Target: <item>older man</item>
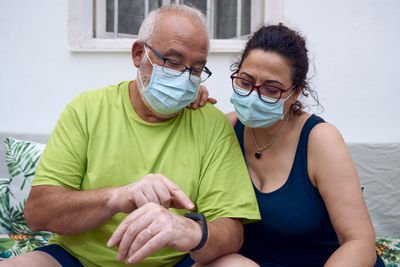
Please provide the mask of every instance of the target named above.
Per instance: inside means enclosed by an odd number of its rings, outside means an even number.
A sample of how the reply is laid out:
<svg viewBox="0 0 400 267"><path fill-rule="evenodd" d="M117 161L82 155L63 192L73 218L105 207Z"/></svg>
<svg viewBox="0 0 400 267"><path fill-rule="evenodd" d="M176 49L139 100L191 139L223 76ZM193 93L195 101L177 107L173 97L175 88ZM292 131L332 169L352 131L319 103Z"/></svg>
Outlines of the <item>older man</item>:
<svg viewBox="0 0 400 267"><path fill-rule="evenodd" d="M45 230L57 233L50 241L50 245L2 263L21 266L32 266L34 261L40 266L124 266L131 263L137 266L171 266L178 263L190 252L191 258L201 263L207 263L223 255L238 251L242 242L242 223L260 219L251 183L234 133L225 116L210 104L196 110L183 109L196 98L199 84L210 76L211 72L205 67L209 42L203 17L199 11L185 6L168 6L150 13L143 23L139 33L139 40L134 43L132 49L133 62L138 69L136 80L81 94L70 103L61 116L40 161L25 210L26 220L33 230Z"/></svg>

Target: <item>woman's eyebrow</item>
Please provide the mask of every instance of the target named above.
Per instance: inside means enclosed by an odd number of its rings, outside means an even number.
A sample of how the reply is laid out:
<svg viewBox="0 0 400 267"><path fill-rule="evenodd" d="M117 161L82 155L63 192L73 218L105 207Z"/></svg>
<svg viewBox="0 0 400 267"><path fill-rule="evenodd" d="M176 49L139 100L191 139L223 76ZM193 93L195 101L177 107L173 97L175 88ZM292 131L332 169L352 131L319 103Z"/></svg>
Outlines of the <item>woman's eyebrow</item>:
<svg viewBox="0 0 400 267"><path fill-rule="evenodd" d="M264 83L275 83L281 85L283 88L284 86L285 85L280 82L276 80L264 80L263 84ZM241 72L240 74L244 75L253 80L255 80L253 76L245 72Z"/></svg>
<svg viewBox="0 0 400 267"><path fill-rule="evenodd" d="M253 80L255 80L253 76L245 72L241 72L240 74L244 75Z"/></svg>
<svg viewBox="0 0 400 267"><path fill-rule="evenodd" d="M276 83L282 86L283 88L284 86L285 85L280 82L276 80L265 80L264 83Z"/></svg>

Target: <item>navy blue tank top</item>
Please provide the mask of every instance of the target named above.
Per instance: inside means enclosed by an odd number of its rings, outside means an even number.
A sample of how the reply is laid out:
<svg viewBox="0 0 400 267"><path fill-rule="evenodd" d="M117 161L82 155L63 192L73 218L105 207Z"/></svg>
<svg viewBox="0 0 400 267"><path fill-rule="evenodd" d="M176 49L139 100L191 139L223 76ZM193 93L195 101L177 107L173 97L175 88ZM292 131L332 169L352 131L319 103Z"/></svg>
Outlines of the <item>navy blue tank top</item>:
<svg viewBox="0 0 400 267"><path fill-rule="evenodd" d="M312 114L305 123L301 132L293 164L288 178L284 185L275 191L268 193L261 192L253 185L257 198L261 216L261 221L244 225L244 243L241 249L240 253L263 266L323 266L332 253L340 246L323 200L318 191L310 181L307 168L307 148L309 133L315 125L325 121L321 118ZM235 131L244 154L243 138L244 125L238 120L235 126Z"/></svg>

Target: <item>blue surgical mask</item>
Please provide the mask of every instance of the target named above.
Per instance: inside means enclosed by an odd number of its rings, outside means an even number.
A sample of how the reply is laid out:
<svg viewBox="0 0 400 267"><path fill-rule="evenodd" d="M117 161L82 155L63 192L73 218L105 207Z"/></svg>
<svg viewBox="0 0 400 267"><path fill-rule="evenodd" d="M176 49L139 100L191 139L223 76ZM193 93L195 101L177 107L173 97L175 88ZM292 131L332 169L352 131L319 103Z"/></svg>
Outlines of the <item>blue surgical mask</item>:
<svg viewBox="0 0 400 267"><path fill-rule="evenodd" d="M153 110L161 114L169 115L176 113L194 101L197 96L200 79L199 77L199 82L192 81L194 77L192 75L192 80L189 79L190 72L184 72L182 75L181 72L170 69L167 71L171 73L176 72L177 77L164 73L163 67L152 63L147 53L147 49L145 47L145 53L150 62L153 66L153 72L148 86L145 88L142 82L141 76L139 70L139 79L142 86L141 92L147 102Z"/></svg>
<svg viewBox="0 0 400 267"><path fill-rule="evenodd" d="M264 128L268 127L272 125L279 120L282 119L284 114L283 111L284 102L291 97L294 91L286 98L281 98L278 102L273 104L262 101L259 97L257 92L253 91L250 95L246 96L241 96L234 92L233 93L230 99L230 101L234 106L237 115L239 119L245 126L253 128ZM236 85L233 85L239 88L234 90L244 90ZM269 97L263 96L264 99Z"/></svg>

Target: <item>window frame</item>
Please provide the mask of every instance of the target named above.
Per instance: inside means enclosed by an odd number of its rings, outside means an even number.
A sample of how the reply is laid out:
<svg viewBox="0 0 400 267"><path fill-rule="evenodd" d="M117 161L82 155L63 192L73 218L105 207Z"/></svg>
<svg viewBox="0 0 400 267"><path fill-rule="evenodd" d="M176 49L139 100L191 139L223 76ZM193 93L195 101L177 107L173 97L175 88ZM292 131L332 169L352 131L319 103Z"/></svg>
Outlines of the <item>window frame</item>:
<svg viewBox="0 0 400 267"><path fill-rule="evenodd" d="M99 27L102 27L96 19L93 11L96 10L96 1L92 0L87 1L75 0L68 0L68 47L71 52L130 52L133 42L137 40L136 38L96 38L95 35L99 33ZM251 32L255 31L261 24L270 23L277 23L283 21L283 0L252 0L252 5ZM210 48L209 53L236 53L242 51L247 40L237 39L210 39ZM113 33L102 33L109 35L113 36ZM124 37L124 34L118 34L118 36Z"/></svg>

